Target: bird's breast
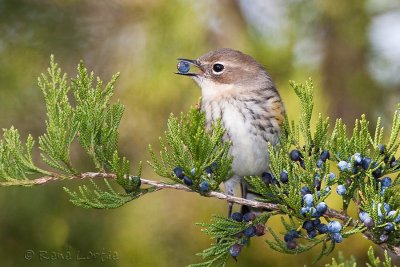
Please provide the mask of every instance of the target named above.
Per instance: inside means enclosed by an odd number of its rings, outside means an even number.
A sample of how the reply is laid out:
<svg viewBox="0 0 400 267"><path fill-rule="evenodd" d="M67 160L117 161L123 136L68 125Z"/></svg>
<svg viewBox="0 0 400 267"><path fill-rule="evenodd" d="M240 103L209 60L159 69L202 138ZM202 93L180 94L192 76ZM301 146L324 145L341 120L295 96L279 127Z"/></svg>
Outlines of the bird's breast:
<svg viewBox="0 0 400 267"><path fill-rule="evenodd" d="M265 114L265 109L252 105L247 105L246 102L231 99L224 101L214 101L202 103L202 109L205 111L208 125L212 122L220 118L223 126L226 130L224 138L231 141L232 145L229 153L233 156L232 169L234 173L241 176L250 175L259 175L268 169L269 156L268 153L268 142L276 143L277 139L277 131L279 131L279 125L275 125Z"/></svg>

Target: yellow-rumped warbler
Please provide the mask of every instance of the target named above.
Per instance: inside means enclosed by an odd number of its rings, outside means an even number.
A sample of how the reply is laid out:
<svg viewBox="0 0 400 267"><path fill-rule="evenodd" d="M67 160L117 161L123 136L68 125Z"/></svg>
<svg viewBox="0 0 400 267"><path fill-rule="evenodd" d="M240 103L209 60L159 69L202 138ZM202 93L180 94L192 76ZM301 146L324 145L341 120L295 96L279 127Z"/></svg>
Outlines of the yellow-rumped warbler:
<svg viewBox="0 0 400 267"><path fill-rule="evenodd" d="M230 140L232 144L229 152L233 157L232 170L234 174L230 179L225 182L225 192L230 195L234 195L235 187L240 183L242 190L242 197L253 200L256 196L251 191L243 180L243 176L258 175L269 170L269 156L267 146L268 142L274 145L278 142L278 136L285 117L285 108L278 92L273 82L263 66L258 63L251 57L239 51L225 48L209 52L195 60L179 59L177 74L189 76L200 86L202 95L201 110L205 112L208 128L214 120L220 118L223 126L226 130L224 140ZM197 66L199 72L189 72L191 65ZM229 216L232 211L232 202L229 206Z"/></svg>

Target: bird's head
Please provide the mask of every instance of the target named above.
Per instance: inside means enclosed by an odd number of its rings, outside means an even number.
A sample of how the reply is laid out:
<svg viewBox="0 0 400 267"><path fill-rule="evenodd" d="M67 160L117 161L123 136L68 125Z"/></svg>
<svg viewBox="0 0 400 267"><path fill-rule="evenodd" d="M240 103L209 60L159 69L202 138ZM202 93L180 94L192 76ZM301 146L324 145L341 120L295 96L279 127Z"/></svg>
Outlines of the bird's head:
<svg viewBox="0 0 400 267"><path fill-rule="evenodd" d="M219 96L225 96L268 88L273 83L263 66L258 63L251 57L239 51L226 48L208 52L195 60L185 59L179 58L178 69L177 74L189 76L201 87L203 98ZM194 72L190 72L190 65L197 67L198 71Z"/></svg>

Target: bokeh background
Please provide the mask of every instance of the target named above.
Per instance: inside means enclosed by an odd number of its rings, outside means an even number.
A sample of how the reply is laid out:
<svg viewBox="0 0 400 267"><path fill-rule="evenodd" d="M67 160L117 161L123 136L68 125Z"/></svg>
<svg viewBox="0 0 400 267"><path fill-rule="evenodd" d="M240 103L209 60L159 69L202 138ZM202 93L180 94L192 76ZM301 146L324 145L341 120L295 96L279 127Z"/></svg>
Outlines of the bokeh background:
<svg viewBox="0 0 400 267"><path fill-rule="evenodd" d="M127 107L121 126L120 148L136 168L138 162L148 160L147 144L157 145L159 136L163 134L169 114L185 111L199 100L200 91L190 79L173 74L177 57L195 58L210 50L221 47L235 48L253 56L266 67L278 86L286 105L290 119L297 119L299 103L288 85L288 80L305 81L309 76L315 80L316 111L334 118L341 117L350 124L364 112L374 122L379 115L387 125L400 98L400 2L396 0L349 0L326 1L291 0L282 1L264 0L202 0L111 0L107 1L45 0L0 0L0 128L7 128L13 125L19 129L24 137L31 132L35 138L44 132L45 109L42 95L36 84L38 75L47 69L50 54L54 54L57 61L70 78L76 75L76 65L82 58L89 68L106 81L117 71L122 72L114 95ZM209 246L210 241L193 222L209 221L211 214L226 214L226 203L192 194L165 190L144 197L116 210L85 210L71 205L61 186L77 187L80 183L75 182L63 183L59 182L33 188L0 188L0 266L183 266L201 260L194 254ZM238 263L230 261L228 266L310 266L319 249L299 256L282 255L269 249L261 238L255 238L250 248L242 250ZM369 243L360 236L356 236L337 246L347 258L353 255L361 262L365 262ZM76 149L74 160L81 170L88 170L92 168L80 151ZM158 179L145 164L144 177ZM92 253L104 253L102 258L84 260ZM39 260L40 251L48 258L57 254L57 259ZM314 266L323 266L332 257L326 257ZM25 256L31 249L34 253L32 260L26 260ZM61 255L68 256L69 251L73 260L62 259ZM277 219L272 224L280 225Z"/></svg>

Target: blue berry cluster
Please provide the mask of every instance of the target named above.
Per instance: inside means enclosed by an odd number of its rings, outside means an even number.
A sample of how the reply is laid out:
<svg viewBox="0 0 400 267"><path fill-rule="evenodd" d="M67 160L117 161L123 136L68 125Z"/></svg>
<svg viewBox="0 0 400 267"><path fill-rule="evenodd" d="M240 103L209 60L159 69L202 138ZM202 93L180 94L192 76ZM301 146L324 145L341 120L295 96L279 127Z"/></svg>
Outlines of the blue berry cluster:
<svg viewBox="0 0 400 267"><path fill-rule="evenodd" d="M263 172L261 176L261 178L266 185L268 186L272 184L278 184L278 181L271 173L267 172ZM288 183L289 179L288 171L284 170L280 173L280 177L279 178L281 183Z"/></svg>
<svg viewBox="0 0 400 267"><path fill-rule="evenodd" d="M365 226L369 228L374 226L374 222L373 220L367 212L361 211L359 214L360 221L361 220L364 224Z"/></svg>
<svg viewBox="0 0 400 267"><path fill-rule="evenodd" d="M341 172L347 172L355 174L362 170L373 170L372 173L373 177L377 180L382 176L383 172L382 166L379 166L379 163L375 162L369 157L363 157L360 153L356 153L350 157L348 161L343 160L338 163L338 167ZM337 193L342 196L345 196L348 192L348 186L354 181L350 179L347 179L347 184L339 184L337 188ZM380 181L381 185L381 195L385 195L384 194L387 188L391 186L391 177L385 177ZM394 157L385 157L384 161L388 166L392 168L398 166L398 162L396 161ZM386 149L384 145L379 145L378 148L379 153L383 155L386 153Z"/></svg>
<svg viewBox="0 0 400 267"><path fill-rule="evenodd" d="M299 232L295 230L291 230L286 234L284 236L284 241L286 242L286 246L287 248L292 250L297 248L297 244L295 240L296 238L300 237Z"/></svg>
<svg viewBox="0 0 400 267"><path fill-rule="evenodd" d="M193 181L189 177L185 175L183 168L178 166L173 169L173 172L177 178L181 179L187 186L189 186L193 185Z"/></svg>
<svg viewBox="0 0 400 267"><path fill-rule="evenodd" d="M341 234L342 226L338 221L332 221L328 223L328 225L321 223L320 219L317 219L312 221L308 220L303 223L303 227L307 232L308 237L310 238L314 238L319 234L324 234L328 233L333 241L336 243L338 243L342 242L343 238Z"/></svg>
<svg viewBox="0 0 400 267"><path fill-rule="evenodd" d="M366 227L370 228L376 225L374 224L384 225L379 240L381 242L385 242L388 240L389 236L394 229L396 224L400 223L400 210L396 211L391 209L390 205L387 203L379 203L377 204L373 203L372 206L376 208L379 217L378 222L374 222L374 221L370 214L364 211L360 211L359 214L360 221L362 221Z"/></svg>
<svg viewBox="0 0 400 267"><path fill-rule="evenodd" d="M302 228L306 230L308 238L315 238L319 234L329 234L333 242L338 243L342 242L343 238L341 234L342 226L338 221L332 221L327 224L322 223L319 218L314 220L308 220L304 221ZM296 238L300 237L300 232L294 230L290 230L287 234L284 235L284 240L288 249L294 249L297 247Z"/></svg>
<svg viewBox="0 0 400 267"><path fill-rule="evenodd" d="M321 223L320 219L316 219L314 220L308 220L304 221L303 225L303 229L305 229L309 238L315 238L318 234L325 234L327 231L327 225L322 223Z"/></svg>
<svg viewBox="0 0 400 267"><path fill-rule="evenodd" d="M315 218L319 218L320 217L326 212L328 207L326 203L324 202L320 202L316 205L314 207L314 201L313 196L310 192L308 188L306 186L301 189L301 192L303 196L303 202L305 206L301 208L301 215L305 217L308 215L310 215Z"/></svg>
<svg viewBox="0 0 400 267"><path fill-rule="evenodd" d="M184 184L188 186L192 186L193 185L193 181L189 176L185 174L184 170L182 167L178 166L173 169L173 174L178 178L183 181ZM204 175L208 178L212 178L213 172L214 174L218 167L217 163L213 163L211 166L207 166L204 170L203 175ZM199 185L199 189L200 193L206 193L211 190L211 187L210 182L204 179L200 181ZM196 168L192 168L190 172L190 176L195 177L196 175Z"/></svg>
<svg viewBox="0 0 400 267"><path fill-rule="evenodd" d="M304 206L301 210L301 214L305 217L311 215L311 217L316 218L313 220L307 220L303 222L303 227L307 232L307 236L310 238L315 238L319 234L324 234L328 233L333 241L336 243L342 242L343 238L340 232L343 229L340 223L336 221L332 221L327 225L321 222L320 217L327 211L328 207L325 202L320 202L316 205L314 205L314 199L312 194L310 194L310 190L305 186L300 190L303 196L303 200ZM295 247L292 240L289 244L285 239L288 248Z"/></svg>
<svg viewBox="0 0 400 267"><path fill-rule="evenodd" d="M383 170L381 166L379 167L379 163L374 161L369 157L363 156L359 153L355 153L354 155L350 157L348 161L343 160L338 163L338 167L340 171L345 172L351 172L354 174L358 173L361 170L366 170L373 169L372 176L377 179L382 176ZM397 166L398 164L394 157L385 157L384 161L388 166L392 168ZM384 145L379 145L378 148L380 154L385 154L386 150ZM353 166L352 163L350 163L353 162Z"/></svg>
<svg viewBox="0 0 400 267"><path fill-rule="evenodd" d="M256 236L261 236L265 234L265 227L264 225L260 223L256 224L254 222L256 218L256 214L252 212L245 213L244 215L238 212L234 212L236 213L232 213L231 218L232 219L237 222L246 222L247 226L245 230L235 235L235 236L238 240L230 249L229 251L231 255L235 260L237 256L238 256L240 252L242 247L248 243L250 238Z"/></svg>
<svg viewBox="0 0 400 267"><path fill-rule="evenodd" d="M332 240L336 243L341 243L343 240L343 238L341 234L342 226L338 221L332 221L330 222L329 222L327 227L327 231L329 234Z"/></svg>
<svg viewBox="0 0 400 267"><path fill-rule="evenodd" d="M289 154L289 156L292 161L299 162L301 167L305 168L304 163L303 157L300 151L296 149L293 149ZM316 165L319 170L320 169L325 165L326 161L330 159L330 154L328 150L323 150L319 156ZM317 173L314 178L313 185L319 197L321 194L322 179L321 178L320 171L318 170ZM286 174L288 173L284 170L283 170L280 177L281 178L281 182L287 182ZM307 186L306 186L301 189L302 197L306 194L311 192ZM335 177L335 173L330 173L329 176L329 182L333 181ZM330 187L328 185L324 190L323 194L325 195L330 191ZM324 179L326 182L326 177Z"/></svg>
<svg viewBox="0 0 400 267"><path fill-rule="evenodd" d="M289 156L292 161L299 162L300 165L304 170L305 166L303 156L299 150L297 149L293 149L289 154ZM330 159L330 155L329 151L325 150L323 150L320 155L319 159L318 159L316 164L318 168L321 168L325 162L329 159Z"/></svg>

